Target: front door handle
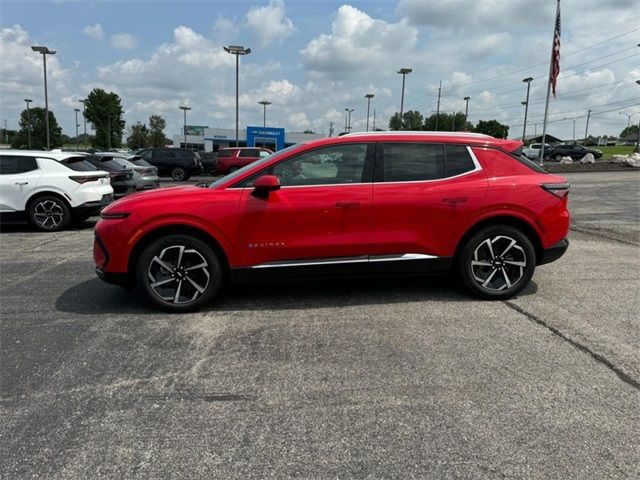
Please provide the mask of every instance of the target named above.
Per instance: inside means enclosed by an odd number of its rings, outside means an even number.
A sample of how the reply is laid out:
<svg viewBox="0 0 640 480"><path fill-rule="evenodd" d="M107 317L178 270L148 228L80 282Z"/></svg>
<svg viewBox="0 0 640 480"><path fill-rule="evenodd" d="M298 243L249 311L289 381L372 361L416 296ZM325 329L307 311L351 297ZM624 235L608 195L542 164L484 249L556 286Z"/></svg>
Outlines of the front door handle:
<svg viewBox="0 0 640 480"><path fill-rule="evenodd" d="M26 185L29 183L25 181L26 182L15 182L15 185Z"/></svg>
<svg viewBox="0 0 640 480"><path fill-rule="evenodd" d="M335 206L339 208L349 208L358 207L360 206L360 202L339 202L335 203Z"/></svg>
<svg viewBox="0 0 640 480"><path fill-rule="evenodd" d="M459 203L463 203L467 201L467 197L445 197L442 201L445 203L455 204Z"/></svg>

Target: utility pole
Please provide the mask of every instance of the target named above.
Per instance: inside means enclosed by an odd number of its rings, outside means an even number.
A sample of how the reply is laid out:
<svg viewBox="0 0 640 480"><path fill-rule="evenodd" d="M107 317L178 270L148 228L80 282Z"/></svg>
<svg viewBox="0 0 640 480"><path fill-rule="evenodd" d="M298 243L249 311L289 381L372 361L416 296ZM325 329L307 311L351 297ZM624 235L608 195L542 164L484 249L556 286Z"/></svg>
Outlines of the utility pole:
<svg viewBox="0 0 640 480"><path fill-rule="evenodd" d="M587 144L588 129L590 116L591 110L588 110L588 112L585 129L584 144L585 147Z"/></svg>
<svg viewBox="0 0 640 480"><path fill-rule="evenodd" d="M347 113L347 118L345 124L345 131L348 133L352 132L351 131L351 113L355 110L353 109L345 108L345 110Z"/></svg>
<svg viewBox="0 0 640 480"><path fill-rule="evenodd" d="M374 107L373 118L373 130L376 131L376 110Z"/></svg>
<svg viewBox="0 0 640 480"><path fill-rule="evenodd" d="M49 49L45 46L31 46L32 50L36 52L41 53L43 57L44 77L45 108L45 117L46 139L47 150L50 150L50 141L49 120L48 97L47 78L46 55L53 55L57 52Z"/></svg>
<svg viewBox="0 0 640 480"><path fill-rule="evenodd" d="M456 112L454 111L452 115L452 132L455 132L455 118Z"/></svg>
<svg viewBox="0 0 640 480"><path fill-rule="evenodd" d="M87 141L87 131L86 112L86 104L87 100L83 99L78 101L83 104L83 111L84 131L84 139L85 145L86 147Z"/></svg>
<svg viewBox="0 0 640 480"><path fill-rule="evenodd" d="M332 137L334 131L333 124L334 126L334 122L332 120L329 124L329 137Z"/></svg>
<svg viewBox="0 0 640 480"><path fill-rule="evenodd" d="M259 104L263 105L263 128L267 127L266 126L266 109L267 105L269 105L273 102L263 100L258 102Z"/></svg>
<svg viewBox="0 0 640 480"><path fill-rule="evenodd" d="M78 112L81 111L77 108L74 108L75 115L76 139L76 151L79 151L79 131L78 116Z"/></svg>
<svg viewBox="0 0 640 480"><path fill-rule="evenodd" d="M239 55L247 55L251 53L251 49L240 46L229 45L228 47L224 46L223 49L228 53L232 54L236 56L236 136L235 143L237 148L239 145Z"/></svg>
<svg viewBox="0 0 640 480"><path fill-rule="evenodd" d="M463 100L465 100L466 104L465 109L465 129L466 127L468 115L468 109L470 97L468 96L464 97Z"/></svg>
<svg viewBox="0 0 640 480"><path fill-rule="evenodd" d="M397 73L402 75L403 80L402 81L401 105L400 110L400 114L401 128L402 130L403 114L404 99L405 83L406 75L412 72L412 68L401 68Z"/></svg>
<svg viewBox="0 0 640 480"><path fill-rule="evenodd" d="M372 98L374 98L374 94L366 94L365 97L366 98L368 102L367 109L367 113L366 130L368 133L369 129L369 125L370 109L370 103Z"/></svg>
<svg viewBox="0 0 640 480"><path fill-rule="evenodd" d="M437 102L436 119L435 130L438 131L439 115L440 106L441 94L441 86L442 82L441 80L439 85L438 92L438 98Z"/></svg>
<svg viewBox="0 0 640 480"><path fill-rule="evenodd" d="M184 142L184 147L182 148L187 148L187 132L186 115L188 110L191 110L191 107L185 106L180 106L179 109L183 110L184 118L183 124Z"/></svg>
<svg viewBox="0 0 640 480"><path fill-rule="evenodd" d="M31 135L31 120L29 104L33 101L30 99L24 99L25 103L26 103L27 117L27 122L28 144L28 148L30 149L32 148Z"/></svg>
<svg viewBox="0 0 640 480"><path fill-rule="evenodd" d="M529 101L530 85L533 80L533 78L532 77L528 77L522 80L522 81L527 84L527 86L526 101L522 103L525 105L524 125L523 128L522 140L523 144L525 141L526 127Z"/></svg>

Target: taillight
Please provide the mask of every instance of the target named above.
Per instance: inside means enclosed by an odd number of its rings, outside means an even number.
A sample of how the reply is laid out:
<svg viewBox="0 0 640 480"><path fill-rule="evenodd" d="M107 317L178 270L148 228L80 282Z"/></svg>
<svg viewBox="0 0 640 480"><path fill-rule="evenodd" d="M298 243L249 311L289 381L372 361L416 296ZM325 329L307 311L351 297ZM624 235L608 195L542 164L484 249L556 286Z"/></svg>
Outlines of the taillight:
<svg viewBox="0 0 640 480"><path fill-rule="evenodd" d="M544 183L539 186L545 190L557 197L562 198L568 195L570 188L570 183Z"/></svg>
<svg viewBox="0 0 640 480"><path fill-rule="evenodd" d="M83 184L87 182L96 181L104 177L90 176L69 176L70 179L78 183Z"/></svg>

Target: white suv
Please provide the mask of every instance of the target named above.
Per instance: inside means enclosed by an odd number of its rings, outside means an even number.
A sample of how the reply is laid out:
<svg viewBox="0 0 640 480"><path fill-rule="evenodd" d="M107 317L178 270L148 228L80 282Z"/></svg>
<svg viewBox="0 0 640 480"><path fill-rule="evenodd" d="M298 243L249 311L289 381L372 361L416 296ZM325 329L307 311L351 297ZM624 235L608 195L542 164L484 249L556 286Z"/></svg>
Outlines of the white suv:
<svg viewBox="0 0 640 480"><path fill-rule="evenodd" d="M5 150L0 152L0 217L4 221L19 220L25 217L35 228L45 231L56 231L65 228L72 220L83 221L113 201L113 192L108 173L98 170L86 161L84 155L73 152L53 152Z"/></svg>

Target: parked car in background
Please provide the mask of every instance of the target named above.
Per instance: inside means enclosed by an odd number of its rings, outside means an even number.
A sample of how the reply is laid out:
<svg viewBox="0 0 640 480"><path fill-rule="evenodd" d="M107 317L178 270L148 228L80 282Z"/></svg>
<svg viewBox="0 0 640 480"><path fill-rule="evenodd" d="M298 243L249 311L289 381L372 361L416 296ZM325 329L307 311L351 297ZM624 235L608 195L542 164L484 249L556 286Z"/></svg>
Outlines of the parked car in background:
<svg viewBox="0 0 640 480"><path fill-rule="evenodd" d="M530 159L538 159L540 154L540 150L543 143L532 143L528 146L523 148L522 153L524 156ZM548 152L552 145L545 143L544 152Z"/></svg>
<svg viewBox="0 0 640 480"><path fill-rule="evenodd" d="M132 160L138 159L144 162L144 160L139 157L126 157L107 152L94 154L95 157L99 157L102 162L109 160L127 169L133 170L133 178L135 185L136 191L146 190L159 187L159 178L157 172L157 168L148 164L144 165L138 165Z"/></svg>
<svg viewBox="0 0 640 480"><path fill-rule="evenodd" d="M0 217L4 221L27 221L34 227L43 231L55 231L63 229L73 221L82 221L98 213L100 209L112 202L114 192L107 172L97 170L85 161L85 157L72 152L56 153L40 151L24 151L2 150L0 154Z"/></svg>
<svg viewBox="0 0 640 480"><path fill-rule="evenodd" d="M134 179L134 169L121 162L114 159L113 153L102 152L86 156L86 160L97 169L108 172L114 192L114 196L117 198L136 192L136 183Z"/></svg>
<svg viewBox="0 0 640 480"><path fill-rule="evenodd" d="M218 149L218 154L216 168L216 173L219 174L225 175L239 169L260 159L268 156L274 153L270 150L265 148L243 147L230 147L226 148Z"/></svg>
<svg viewBox="0 0 640 480"><path fill-rule="evenodd" d="M201 160L205 173L212 175L216 175L216 167L218 159L218 152L207 152L201 151L197 153L199 153Z"/></svg>
<svg viewBox="0 0 640 480"><path fill-rule="evenodd" d="M204 172L199 153L190 149L168 148L151 148L139 152L138 155L158 169L158 176L170 176L173 180L178 181L188 180L192 176Z"/></svg>
<svg viewBox="0 0 640 480"><path fill-rule="evenodd" d="M520 293L529 283L537 266L557 260L567 250L570 216L567 208L569 185L563 177L551 174L519 154L521 142L472 133L402 132L357 133L303 143L278 152L201 188L193 185L142 193L113 203L103 211L95 229L94 258L97 274L106 281L129 286L135 283L160 308L179 312L202 308L219 293L224 282L321 275L378 274L419 274L455 271L472 294L483 299L504 300Z"/></svg>
<svg viewBox="0 0 640 480"><path fill-rule="evenodd" d="M571 143L563 143L554 145L549 149L548 156L545 150L545 158L551 159L559 162L564 157L570 157L574 160L581 160L587 153L591 153L595 159L601 158L603 154L600 150L587 148L582 145Z"/></svg>

